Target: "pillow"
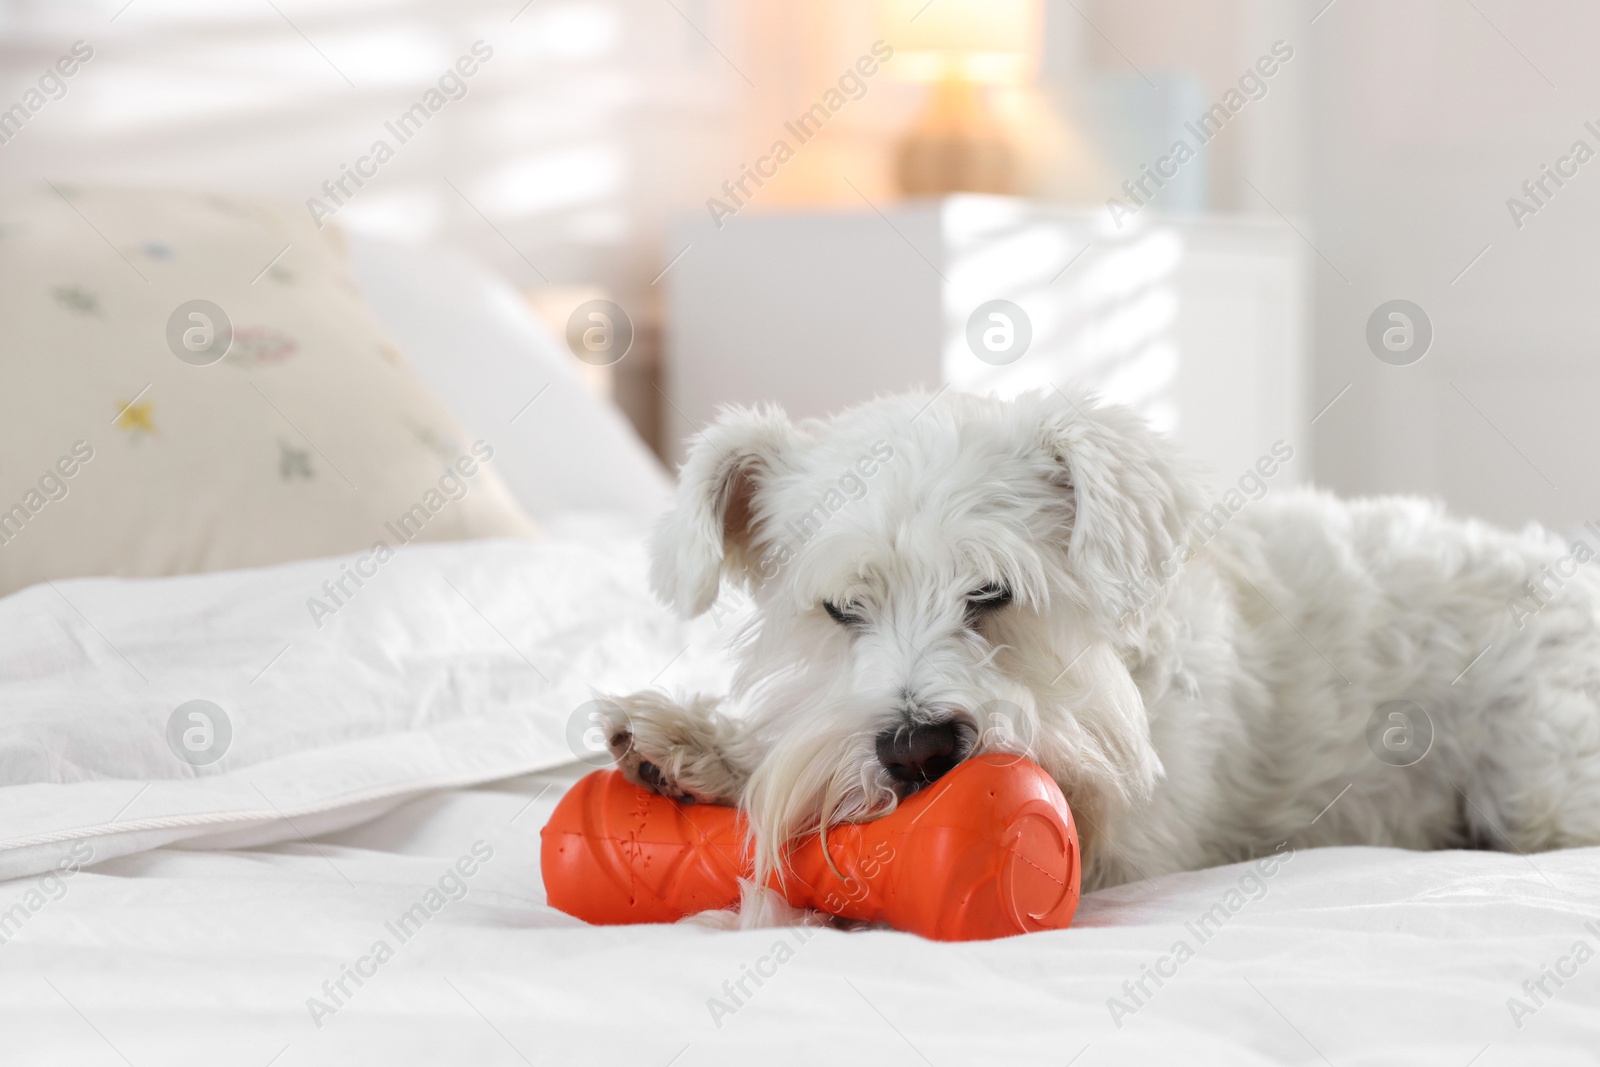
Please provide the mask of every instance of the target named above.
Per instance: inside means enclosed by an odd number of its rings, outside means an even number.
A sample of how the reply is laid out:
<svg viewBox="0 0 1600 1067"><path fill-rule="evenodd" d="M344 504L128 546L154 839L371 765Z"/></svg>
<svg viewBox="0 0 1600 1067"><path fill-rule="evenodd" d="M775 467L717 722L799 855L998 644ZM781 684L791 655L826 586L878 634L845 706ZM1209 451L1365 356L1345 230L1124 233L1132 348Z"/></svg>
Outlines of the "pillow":
<svg viewBox="0 0 1600 1067"><path fill-rule="evenodd" d="M409 541L532 536L535 530L494 475L495 438L470 439L413 373L358 294L336 229L318 230L302 208L243 199L147 191L47 187L0 197L0 480L0 595L44 579L83 575L149 576L243 567L368 549L391 552Z"/></svg>
<svg viewBox="0 0 1600 1067"><path fill-rule="evenodd" d="M458 252L409 246L353 233L347 235L354 276L383 325L403 348L417 373L475 433L496 431L496 468L520 504L545 527L575 511L622 517L635 529L652 524L668 506L673 480L616 407L594 393L576 371L573 358L509 284L474 260Z"/></svg>

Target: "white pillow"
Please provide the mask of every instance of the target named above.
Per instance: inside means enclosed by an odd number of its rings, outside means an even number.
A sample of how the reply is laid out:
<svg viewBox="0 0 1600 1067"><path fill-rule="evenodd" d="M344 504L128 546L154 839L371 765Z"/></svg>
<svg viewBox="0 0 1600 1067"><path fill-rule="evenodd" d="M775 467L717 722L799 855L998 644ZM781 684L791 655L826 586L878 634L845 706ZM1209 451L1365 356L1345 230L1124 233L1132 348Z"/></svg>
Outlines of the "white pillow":
<svg viewBox="0 0 1600 1067"><path fill-rule="evenodd" d="M533 535L533 528L490 470L494 442L470 439L406 364L360 296L335 229L318 230L301 207L151 190L45 188L0 197L0 549L0 595L41 580L78 575L159 575L250 566L426 540Z"/></svg>
<svg viewBox="0 0 1600 1067"><path fill-rule="evenodd" d="M348 234L354 276L378 316L422 378L476 435L484 435L496 448L496 469L521 505L543 524L571 512L602 512L628 517L636 528L652 523L668 505L672 479L615 406L595 395L574 370L572 355L554 338L512 287L473 259L453 251L410 247L359 234Z"/></svg>

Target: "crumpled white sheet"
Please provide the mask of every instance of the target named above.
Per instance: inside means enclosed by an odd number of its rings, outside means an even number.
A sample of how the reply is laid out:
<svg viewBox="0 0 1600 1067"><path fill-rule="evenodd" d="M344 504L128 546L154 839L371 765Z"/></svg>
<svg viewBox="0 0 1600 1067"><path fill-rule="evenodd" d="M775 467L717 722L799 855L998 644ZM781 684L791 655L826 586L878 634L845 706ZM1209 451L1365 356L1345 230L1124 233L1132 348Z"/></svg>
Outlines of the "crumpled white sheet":
<svg viewBox="0 0 1600 1067"><path fill-rule="evenodd" d="M591 538L579 544L423 546L369 587L320 636L298 613L330 562L152 582L73 582L29 591L0 603L0 773L34 781L0 790L0 834L11 843L55 829L92 831L57 841L57 860L93 848L82 870L0 881L0 1063L173 1065L432 1064L939 1064L1433 1064L1449 1067L1595 1063L1600 1043L1600 848L1535 855L1347 849L1303 851L1270 871L1247 864L1132 884L1086 897L1071 930L984 943L940 944L893 932L717 931L691 925L589 928L544 906L536 837L564 786L587 767L571 764L565 720L590 691L662 684L716 690L724 680L727 621L679 625L648 600L638 545ZM237 760L197 773L152 746L173 703L199 694L238 710ZM317 804L330 825L257 803L232 822L205 822L257 787L277 803ZM540 767L541 773L417 794L443 771L480 781ZM190 812L201 824L129 833L123 823ZM335 808L379 788L384 800ZM287 639L291 651L251 683Z"/></svg>
<svg viewBox="0 0 1600 1067"><path fill-rule="evenodd" d="M720 647L732 620L718 616L685 625L658 605L647 589L642 542L591 534L581 538L412 545L380 565L366 561L364 585L344 577L359 557L305 561L253 570L142 580L84 579L33 586L0 601L0 879L45 871L84 844L101 860L180 840L265 844L352 823L423 789L485 781L566 763L575 756L568 720L597 693L659 685L715 690L725 688L727 671ZM197 767L177 757L167 731L174 710L197 698L219 707L233 734L221 760ZM315 616L307 605L313 598L336 611ZM344 597L324 587L343 578Z"/></svg>

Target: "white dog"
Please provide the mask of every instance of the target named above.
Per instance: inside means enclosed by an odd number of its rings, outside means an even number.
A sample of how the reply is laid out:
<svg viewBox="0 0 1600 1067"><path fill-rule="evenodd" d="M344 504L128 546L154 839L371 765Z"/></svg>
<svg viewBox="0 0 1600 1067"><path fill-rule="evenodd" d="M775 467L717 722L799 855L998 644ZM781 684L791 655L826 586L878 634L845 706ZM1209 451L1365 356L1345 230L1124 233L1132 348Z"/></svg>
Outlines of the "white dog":
<svg viewBox="0 0 1600 1067"><path fill-rule="evenodd" d="M1437 506L1409 498L1344 502L1314 491L1265 492L1251 501L1237 491L1214 504L1167 441L1127 411L1051 394L1007 401L951 394L881 399L827 420L792 424L777 410L730 409L693 444L682 470L678 499L655 535L652 579L660 596L690 616L708 610L725 580L745 587L758 609L738 645L739 667L727 714L710 698L677 702L652 691L616 699L611 749L632 780L669 795L747 809L760 873L772 869L784 842L839 821L873 819L968 756L996 749L1028 754L1058 781L1080 826L1087 888L1249 858L1278 848L1357 843L1412 848L1499 847L1526 852L1600 841L1600 584L1581 542L1573 556L1536 527L1519 536L1447 517ZM1292 451L1281 444L1260 465L1264 476Z"/></svg>

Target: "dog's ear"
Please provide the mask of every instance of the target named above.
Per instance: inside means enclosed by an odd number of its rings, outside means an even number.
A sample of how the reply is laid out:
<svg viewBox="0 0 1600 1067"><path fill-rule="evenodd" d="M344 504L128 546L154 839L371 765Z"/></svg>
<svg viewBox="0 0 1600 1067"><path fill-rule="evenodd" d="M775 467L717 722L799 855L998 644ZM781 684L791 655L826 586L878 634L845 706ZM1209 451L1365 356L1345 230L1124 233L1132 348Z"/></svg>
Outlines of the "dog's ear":
<svg viewBox="0 0 1600 1067"><path fill-rule="evenodd" d="M782 411L773 407L758 409L724 407L715 423L694 439L682 466L674 506L659 524L652 539L651 581L658 596L688 618L708 610L717 597L722 573L743 574L749 563L748 552L760 513L759 501L763 485L782 465L796 438L796 432Z"/></svg>
<svg viewBox="0 0 1600 1067"><path fill-rule="evenodd" d="M1094 627L1107 637L1124 636L1137 629L1150 610L1164 602L1170 582L1186 558L1185 533L1205 505L1198 481L1191 475L1174 445L1130 409L1064 398L1043 403L1046 444L1054 462L1058 483L1072 495L1074 513L1066 553L1069 591Z"/></svg>

